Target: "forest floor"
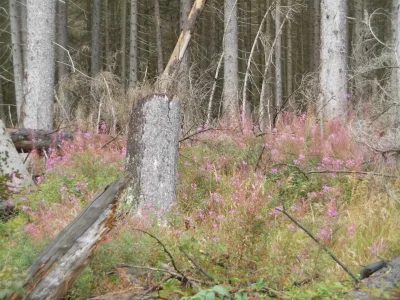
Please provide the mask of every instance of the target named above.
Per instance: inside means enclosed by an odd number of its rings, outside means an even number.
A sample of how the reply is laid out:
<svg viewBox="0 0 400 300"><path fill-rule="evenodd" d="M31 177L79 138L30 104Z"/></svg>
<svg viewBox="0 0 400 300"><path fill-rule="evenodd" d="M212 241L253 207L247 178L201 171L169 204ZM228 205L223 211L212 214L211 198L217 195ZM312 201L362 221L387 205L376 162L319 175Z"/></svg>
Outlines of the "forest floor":
<svg viewBox="0 0 400 300"><path fill-rule="evenodd" d="M354 280L314 241L285 214L283 210L306 228L345 265L357 276L364 266L382 259L389 261L400 256L400 173L394 160L384 158L353 139L348 130L338 123L327 124L325 135L321 136L319 127L311 117L285 115L273 132L256 137L251 130L210 130L198 129L198 134L180 144L178 197L176 205L166 212L156 211L146 204L141 214L121 220L107 237L102 247L69 292L68 299L336 299L346 299L355 288ZM104 148L91 140L91 133L79 135L72 144L66 142L60 151L50 151L47 161L35 156L33 168L38 176L36 186L9 198L18 208L16 215L8 221L0 222L0 299L13 292L23 292L22 286L26 271L43 248L70 222L75 218L99 190L123 174L126 149ZM393 299L393 295L383 292L380 286L368 290L374 296L377 292L381 298ZM175 269L168 255L156 240L141 231L149 232L160 240L174 259ZM166 226L160 225L157 220L161 213L168 222ZM190 280L185 282L176 273L184 274Z"/></svg>

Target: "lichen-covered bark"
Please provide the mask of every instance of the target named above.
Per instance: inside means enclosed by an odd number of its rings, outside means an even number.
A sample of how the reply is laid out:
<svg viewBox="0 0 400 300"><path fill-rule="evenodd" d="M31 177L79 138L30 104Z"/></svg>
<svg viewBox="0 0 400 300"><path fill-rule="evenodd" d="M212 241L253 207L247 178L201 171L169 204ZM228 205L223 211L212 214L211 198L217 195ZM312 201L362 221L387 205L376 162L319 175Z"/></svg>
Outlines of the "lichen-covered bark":
<svg viewBox="0 0 400 300"><path fill-rule="evenodd" d="M27 1L28 19L28 42L27 50L28 54L24 85L25 92L24 119L24 127L32 129L47 129L51 130L53 127L53 116L55 69L55 56L53 43L55 36L55 29L56 1L52 0L44 0L40 1Z"/></svg>
<svg viewBox="0 0 400 300"><path fill-rule="evenodd" d="M157 94L141 99L133 110L129 131L127 151L127 163L126 170L133 178L127 190L126 203L126 210L140 209L142 205L146 204L150 205L157 210L166 210L176 199L177 165L180 122L180 106L178 98L170 99L165 95L161 94Z"/></svg>
<svg viewBox="0 0 400 300"><path fill-rule="evenodd" d="M0 175L6 175L17 174L21 175L20 178L12 176L12 184L16 187L27 184L31 184L32 182L26 167L14 146L14 145L8 133L2 120L0 120Z"/></svg>
<svg viewBox="0 0 400 300"><path fill-rule="evenodd" d="M223 114L226 119L231 122L237 122L239 115L239 109L238 90L239 86L238 67L238 32L237 9L237 2L234 0L224 0L224 25L225 29L224 46L224 78L223 101Z"/></svg>
<svg viewBox="0 0 400 300"><path fill-rule="evenodd" d="M345 115L346 111L347 75L347 1L343 0L338 0L334 1L328 0L323 0L321 7L321 64L320 81L323 100L322 106L324 107L325 118L331 120Z"/></svg>

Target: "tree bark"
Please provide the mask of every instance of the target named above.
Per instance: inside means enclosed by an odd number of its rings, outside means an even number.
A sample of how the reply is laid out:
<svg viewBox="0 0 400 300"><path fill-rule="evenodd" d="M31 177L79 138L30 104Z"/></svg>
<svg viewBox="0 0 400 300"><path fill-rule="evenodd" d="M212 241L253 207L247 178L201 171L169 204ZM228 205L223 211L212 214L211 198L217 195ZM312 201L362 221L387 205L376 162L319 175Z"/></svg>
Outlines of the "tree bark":
<svg viewBox="0 0 400 300"><path fill-rule="evenodd" d="M275 99L276 111L278 112L282 105L283 90L282 81L282 45L281 12L280 13L281 5L281 0L277 0L276 5L275 28L276 41L275 50Z"/></svg>
<svg viewBox="0 0 400 300"><path fill-rule="evenodd" d="M27 39L28 35L27 28L27 18L28 20L27 11L27 0L20 0L20 4L21 28L20 27L21 34L21 41L22 51L23 65L25 69L27 65L27 55L28 57L27 50Z"/></svg>
<svg viewBox="0 0 400 300"><path fill-rule="evenodd" d="M183 124L185 132L189 131L195 127L195 118L196 104L191 102L191 97L189 73L191 58L189 46L183 57L179 67L178 82L178 94L181 99L183 99L183 113L184 117ZM188 18L192 5L192 0L180 0L180 30L183 31L187 28L184 27L189 25L187 23Z"/></svg>
<svg viewBox="0 0 400 300"><path fill-rule="evenodd" d="M27 49L28 53L27 64L25 72L25 80L24 84L25 94L25 103L23 113L23 117L24 127L32 129L46 129L51 130L53 126L54 111L53 113L54 99L55 67L55 57L53 41L55 40L55 30L56 2L53 0L44 0L40 1L27 1L28 21L27 20L28 29L28 45Z"/></svg>
<svg viewBox="0 0 400 300"><path fill-rule="evenodd" d="M11 182L11 186L17 189L23 186L28 185L32 183L29 173L21 158L15 148L8 133L2 120L0 120L0 177L5 175L10 176ZM13 174L18 174L17 176L13 176Z"/></svg>
<svg viewBox="0 0 400 300"><path fill-rule="evenodd" d="M38 300L45 299L62 299L68 290L90 262L93 258L96 252L105 236L115 225L118 205L120 205L121 195L128 183L130 178L125 176L107 187L95 197L85 210L54 239L34 262L28 271L25 286L25 292L24 299ZM13 295L10 299L18 299L18 295Z"/></svg>
<svg viewBox="0 0 400 300"><path fill-rule="evenodd" d="M292 22L289 17L287 21L287 33L286 37L287 41L286 45L287 49L287 57L286 64L287 62L286 70L287 74L286 75L286 97L290 97L293 91L293 59L292 32ZM292 0L288 0L287 4L290 8L292 5ZM290 104L290 107L295 109L295 102L294 104L292 100Z"/></svg>
<svg viewBox="0 0 400 300"><path fill-rule="evenodd" d="M157 54L157 70L160 76L163 72L164 68L163 55L162 36L161 31L161 21L159 4L159 0L154 0L154 14L156 30L156 34Z"/></svg>
<svg viewBox="0 0 400 300"><path fill-rule="evenodd" d="M2 80L0 76L0 120L3 120L4 123L6 119L5 114L4 98L3 89Z"/></svg>
<svg viewBox="0 0 400 300"><path fill-rule="evenodd" d="M323 105L325 108L325 119L330 120L345 116L346 112L347 75L347 1L343 0L332 1L330 0L323 0L321 8L322 19L321 28L321 64L320 81L323 100Z"/></svg>
<svg viewBox="0 0 400 300"><path fill-rule="evenodd" d="M101 19L101 8L102 0L93 0L92 5L92 15L91 38L91 77L95 77L100 71L100 47L101 41L100 37Z"/></svg>
<svg viewBox="0 0 400 300"><path fill-rule="evenodd" d="M271 21L267 18L266 23L264 49L264 57L265 63L262 82L262 86L260 94L259 117L259 122L261 131L272 130L272 111L274 106L272 102L273 102L273 93L272 86L270 81L272 76L271 71L271 52L273 49L271 46L272 42L269 37L272 36ZM267 0L267 7L271 6L270 0Z"/></svg>
<svg viewBox="0 0 400 300"><path fill-rule="evenodd" d="M224 0L224 25L225 29L224 46L224 80L223 103L223 117L232 124L238 123L239 119L239 108L238 89L239 85L238 68L238 34L237 11L237 4L235 0Z"/></svg>
<svg viewBox="0 0 400 300"><path fill-rule="evenodd" d="M312 62L313 72L317 72L320 66L320 57L321 37L321 26L320 28L321 20L321 0L313 0L312 23Z"/></svg>
<svg viewBox="0 0 400 300"><path fill-rule="evenodd" d="M122 88L124 92L126 89L126 34L127 4L127 0L122 0L122 9L121 30L121 78Z"/></svg>
<svg viewBox="0 0 400 300"><path fill-rule="evenodd" d="M170 205L176 201L177 166L180 123L180 107L178 98L170 99L165 94L155 94L142 99L137 103L133 110L129 128L129 132L127 150L127 161L126 170L133 178L127 190L126 202L129 209L140 209L145 204L150 206L157 211L165 211Z"/></svg>
<svg viewBox="0 0 400 300"><path fill-rule="evenodd" d="M22 52L21 41L21 33L20 29L21 25L21 17L19 13L18 4L18 0L10 0L10 16L11 36L13 59L14 88L15 92L16 105L17 111L17 119L19 122L21 114L21 110L24 100L24 92L23 88L24 74L24 69Z"/></svg>
<svg viewBox="0 0 400 300"><path fill-rule="evenodd" d="M62 1L57 1L58 18L57 29L57 64L58 94L60 105L62 105L62 117L64 121L69 121L70 111L70 106L67 91L63 87L63 82L67 79L69 72L68 63L69 65L68 52L68 0Z"/></svg>
<svg viewBox="0 0 400 300"><path fill-rule="evenodd" d="M135 85L138 79L138 31L137 27L138 21L138 5L137 0L131 0L130 23L130 66L129 79L129 83L131 87Z"/></svg>

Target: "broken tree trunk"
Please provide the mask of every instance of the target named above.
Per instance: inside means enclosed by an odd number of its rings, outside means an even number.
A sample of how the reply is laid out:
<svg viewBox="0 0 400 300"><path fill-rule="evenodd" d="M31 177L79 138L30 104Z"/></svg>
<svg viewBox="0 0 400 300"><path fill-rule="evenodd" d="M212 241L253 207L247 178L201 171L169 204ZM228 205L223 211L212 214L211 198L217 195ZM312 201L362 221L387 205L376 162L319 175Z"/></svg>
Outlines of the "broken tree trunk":
<svg viewBox="0 0 400 300"><path fill-rule="evenodd" d="M95 252L106 234L114 227L115 223L118 205L120 204L121 195L130 180L129 176L124 176L100 192L82 213L60 233L35 261L28 271L28 273L25 284L25 295L21 297L17 295L13 295L10 299L28 299L32 300L51 299L61 299L94 256Z"/></svg>
<svg viewBox="0 0 400 300"><path fill-rule="evenodd" d="M177 98L170 99L165 94L156 94L141 99L133 109L129 130L127 150L127 163L126 170L132 177L132 181L129 185L125 201L129 210L140 208L144 204L149 204L153 208L160 211L167 209L176 199L177 166L180 122L180 104Z"/></svg>
<svg viewBox="0 0 400 300"><path fill-rule="evenodd" d="M196 23L200 16L204 8L205 4L207 0L195 0L189 15L178 40L168 62L168 63L159 79L157 80L156 85L158 91L163 92L167 92L171 85L172 81L176 78L176 74L179 68L179 66L182 60L190 42Z"/></svg>
<svg viewBox="0 0 400 300"><path fill-rule="evenodd" d="M13 188L17 188L28 185L32 183L30 176L27 169L12 142L3 122L0 119L0 176L10 176L10 184Z"/></svg>

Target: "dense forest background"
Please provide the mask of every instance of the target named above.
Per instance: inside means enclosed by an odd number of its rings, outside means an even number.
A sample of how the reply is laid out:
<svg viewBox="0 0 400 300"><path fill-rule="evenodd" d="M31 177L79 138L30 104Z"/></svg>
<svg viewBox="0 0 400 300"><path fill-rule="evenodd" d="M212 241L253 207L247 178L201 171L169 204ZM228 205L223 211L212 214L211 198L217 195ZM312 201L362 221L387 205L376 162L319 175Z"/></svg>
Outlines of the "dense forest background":
<svg viewBox="0 0 400 300"><path fill-rule="evenodd" d="M334 1L303 0L259 1L221 1L209 0L198 23L187 54L181 64L178 82L171 92L180 96L184 106L185 128L189 130L220 119L225 114L239 120L239 113L263 130L272 129L277 115L284 111L311 112L320 118L331 119L339 115L392 120L397 106L397 74L396 51L397 2L370 0ZM56 123L78 121L88 128L96 128L103 120L112 127L127 125L127 110L135 99L153 90L152 84L163 71L186 20L192 4L191 0L167 1L47 1L26 6L26 1L17 1L2 1L0 19L3 29L1 33L1 116L11 126L22 125L21 119L22 103L40 102L41 108L54 105ZM55 27L46 33L52 44L44 50L37 52L35 61L42 61L35 68L53 69L56 78L48 84L46 95L32 96L26 91L32 79L47 72L31 73L26 57L29 46L29 31L34 32L35 22L41 12L48 28ZM333 76L334 69L342 70L339 76ZM44 43L37 43L32 49L40 49ZM29 121L29 111L25 118L25 128ZM32 20L25 15L32 9ZM331 104L338 107L336 112L332 111ZM51 54L54 45L55 54Z"/></svg>

